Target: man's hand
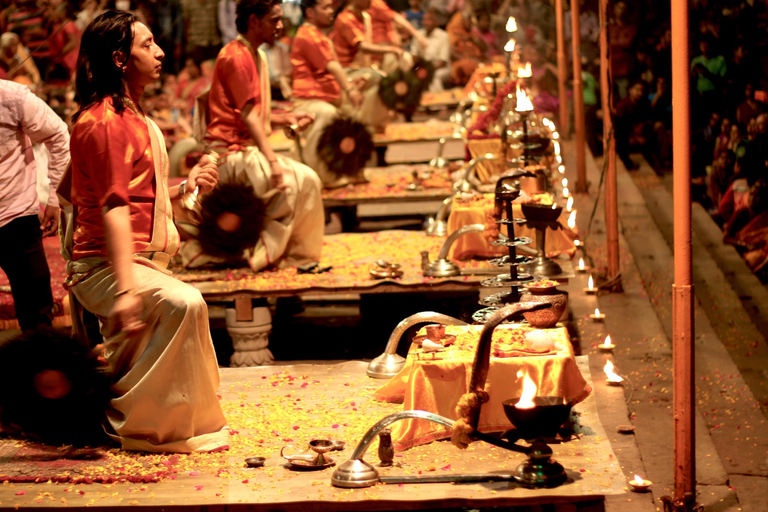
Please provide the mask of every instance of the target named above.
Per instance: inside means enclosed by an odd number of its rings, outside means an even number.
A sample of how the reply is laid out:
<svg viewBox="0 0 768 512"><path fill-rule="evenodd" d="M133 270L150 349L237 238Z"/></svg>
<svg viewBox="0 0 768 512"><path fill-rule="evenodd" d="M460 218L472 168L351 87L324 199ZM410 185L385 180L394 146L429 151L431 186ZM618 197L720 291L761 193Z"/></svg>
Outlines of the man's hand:
<svg viewBox="0 0 768 512"><path fill-rule="evenodd" d="M43 232L41 236L45 237L55 235L57 232L59 223L60 207L46 206L44 212L38 214L40 222L40 228Z"/></svg>
<svg viewBox="0 0 768 512"><path fill-rule="evenodd" d="M126 332L129 336L135 334L143 329L145 325L141 319L144 307L142 297L129 292L122 295L117 298L107 318L106 332L111 336L120 332Z"/></svg>
<svg viewBox="0 0 768 512"><path fill-rule="evenodd" d="M285 112L287 113L273 114L271 120L273 125L280 126L290 126L294 125L297 126L299 131L303 130L311 124L315 119L314 115L304 112Z"/></svg>
<svg viewBox="0 0 768 512"><path fill-rule="evenodd" d="M285 169L282 164L277 160L273 160L270 164L271 171L269 185L270 183L270 188L282 190L288 187L283 181L283 177L285 173Z"/></svg>
<svg viewBox="0 0 768 512"><path fill-rule="evenodd" d="M193 168L190 172L187 179L187 186L190 191L199 186L200 192L202 194L212 191L218 181L219 176L216 165L208 155L204 155L200 160Z"/></svg>
<svg viewBox="0 0 768 512"><path fill-rule="evenodd" d="M428 44L428 40L427 39L424 35L420 33L416 33L415 36L418 42L421 47L422 51L421 53L423 53L426 49Z"/></svg>
<svg viewBox="0 0 768 512"><path fill-rule="evenodd" d="M351 104L356 108L360 108L363 102L363 96L359 89L353 87L349 89L348 96Z"/></svg>

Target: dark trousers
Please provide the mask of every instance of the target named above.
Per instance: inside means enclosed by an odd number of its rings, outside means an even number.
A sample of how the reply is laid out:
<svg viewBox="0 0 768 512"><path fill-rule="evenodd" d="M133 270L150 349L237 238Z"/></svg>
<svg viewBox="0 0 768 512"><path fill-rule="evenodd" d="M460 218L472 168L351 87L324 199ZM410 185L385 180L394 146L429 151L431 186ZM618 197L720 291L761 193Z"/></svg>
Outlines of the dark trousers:
<svg viewBox="0 0 768 512"><path fill-rule="evenodd" d="M0 251L0 266L9 278L16 311L16 316L22 330L33 329L42 325L51 325L53 317L53 300L50 281L50 273L43 246L39 220L36 214L17 218L0 228L0 238L4 246Z"/></svg>

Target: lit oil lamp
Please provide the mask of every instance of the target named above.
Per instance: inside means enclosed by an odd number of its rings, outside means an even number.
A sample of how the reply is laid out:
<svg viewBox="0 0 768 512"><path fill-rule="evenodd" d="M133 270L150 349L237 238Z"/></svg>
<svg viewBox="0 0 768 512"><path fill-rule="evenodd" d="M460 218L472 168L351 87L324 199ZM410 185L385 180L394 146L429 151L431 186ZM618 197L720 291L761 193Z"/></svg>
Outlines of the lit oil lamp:
<svg viewBox="0 0 768 512"><path fill-rule="evenodd" d="M640 477L639 475L635 474L633 479L628 481L630 488L633 492L646 492L650 486L652 482L650 480L646 480Z"/></svg>
<svg viewBox="0 0 768 512"><path fill-rule="evenodd" d="M572 196L568 198L566 205L566 210L567 212L571 212L573 209L574 199Z"/></svg>
<svg viewBox="0 0 768 512"><path fill-rule="evenodd" d="M509 39L507 43L505 44L504 49L505 51L510 52L510 53L515 51L516 42L515 39Z"/></svg>
<svg viewBox="0 0 768 512"><path fill-rule="evenodd" d="M562 193L563 197L566 198L570 197L570 192L568 188L569 187L564 187Z"/></svg>
<svg viewBox="0 0 768 512"><path fill-rule="evenodd" d="M532 76L531 62L526 62L525 66L523 67L518 68L518 78L528 78Z"/></svg>
<svg viewBox="0 0 768 512"><path fill-rule="evenodd" d="M515 109L519 113L530 113L533 109L533 105L525 90L521 89L519 82L516 88L516 97L517 103Z"/></svg>
<svg viewBox="0 0 768 512"><path fill-rule="evenodd" d="M585 265L585 263L583 257L580 257L579 260L577 268L578 273L582 273L586 272L587 268Z"/></svg>
<svg viewBox="0 0 768 512"><path fill-rule="evenodd" d="M523 387L521 395L518 401L514 404L517 409L531 409L535 407L534 398L536 397L537 389L535 382L532 380L527 372L517 371L517 378L523 377Z"/></svg>
<svg viewBox="0 0 768 512"><path fill-rule="evenodd" d="M559 165L558 167L558 171L562 174L566 173L565 172L565 166L563 165ZM557 156L559 157L559 153Z"/></svg>
<svg viewBox="0 0 768 512"><path fill-rule="evenodd" d="M563 187L567 187L568 185L568 180L567 178L563 178L561 182Z"/></svg>
<svg viewBox="0 0 768 512"><path fill-rule="evenodd" d="M607 377L607 383L610 385L617 386L621 385L624 379L619 375L614 372L614 365L609 359L604 366L604 371Z"/></svg>
<svg viewBox="0 0 768 512"><path fill-rule="evenodd" d="M605 317L605 315L600 312L599 308L595 308L595 310L594 314L589 315L590 319L596 322L600 322L604 321Z"/></svg>
<svg viewBox="0 0 768 512"><path fill-rule="evenodd" d="M515 17L511 16L510 16L506 24L506 31L509 33L515 32L518 29Z"/></svg>
<svg viewBox="0 0 768 512"><path fill-rule="evenodd" d="M612 352L615 347L615 346L612 342L611 336L607 335L604 341L604 343L599 346L599 349L604 352ZM596 312L600 312L599 311L596 307Z"/></svg>
<svg viewBox="0 0 768 512"><path fill-rule="evenodd" d="M557 141L552 141L553 148L553 152L555 155L559 155L561 154L561 150L560 143Z"/></svg>
<svg viewBox="0 0 768 512"><path fill-rule="evenodd" d="M570 229L574 229L576 225L576 211L574 210L575 211L571 211L568 219L567 224Z"/></svg>
<svg viewBox="0 0 768 512"><path fill-rule="evenodd" d="M579 239L575 239L577 240L574 240L574 243L575 247L580 247L581 245L581 243Z"/></svg>
<svg viewBox="0 0 768 512"><path fill-rule="evenodd" d="M584 289L584 292L588 294L593 294L597 293L597 288L594 287L594 281L592 275L590 275L588 280L588 284L587 288Z"/></svg>

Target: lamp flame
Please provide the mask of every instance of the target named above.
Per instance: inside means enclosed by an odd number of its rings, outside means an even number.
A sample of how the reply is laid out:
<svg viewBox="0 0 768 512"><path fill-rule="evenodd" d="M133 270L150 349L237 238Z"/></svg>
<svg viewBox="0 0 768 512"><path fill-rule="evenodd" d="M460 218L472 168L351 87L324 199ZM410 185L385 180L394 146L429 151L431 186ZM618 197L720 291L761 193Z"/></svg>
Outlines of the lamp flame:
<svg viewBox="0 0 768 512"><path fill-rule="evenodd" d="M571 211L569 218L567 223L569 228L574 229L576 225L576 211Z"/></svg>
<svg viewBox="0 0 768 512"><path fill-rule="evenodd" d="M622 382L624 379L613 371L615 366L613 364L609 359L604 367L604 371L607 377L609 382L616 382L614 383Z"/></svg>
<svg viewBox="0 0 768 512"><path fill-rule="evenodd" d="M565 172L565 166L563 165L559 165L558 167L558 171L562 174L566 173ZM560 155L558 154L557 156L559 157Z"/></svg>
<svg viewBox="0 0 768 512"><path fill-rule="evenodd" d="M518 28L517 25L515 17L511 16L510 16L506 24L506 31L511 33L517 31Z"/></svg>
<svg viewBox="0 0 768 512"><path fill-rule="evenodd" d="M510 38L504 47L504 50L508 52L514 52L515 50L516 43L515 39Z"/></svg>
<svg viewBox="0 0 768 512"><path fill-rule="evenodd" d="M569 187L564 187L562 193L564 198L568 198L570 196L570 192L568 188Z"/></svg>
<svg viewBox="0 0 768 512"><path fill-rule="evenodd" d="M610 334L606 336L603 346L607 348L611 347L612 344L612 340ZM599 309L596 308L596 315L599 314Z"/></svg>
<svg viewBox="0 0 768 512"><path fill-rule="evenodd" d="M563 187L567 187L568 185L568 180L567 178L563 178L562 181L562 185Z"/></svg>
<svg viewBox="0 0 768 512"><path fill-rule="evenodd" d="M516 408L523 409L531 409L535 407L533 400L535 398L537 391L536 385L527 372L523 376L523 388L521 396L519 400L515 405ZM517 373L518 379L522 374L522 370Z"/></svg>
<svg viewBox="0 0 768 512"><path fill-rule="evenodd" d="M639 475L635 474L634 477L635 478L631 481L629 482L635 485L645 485L645 482Z"/></svg>
<svg viewBox="0 0 768 512"><path fill-rule="evenodd" d="M521 89L518 83L516 91L516 98L517 102L515 110L519 112L529 112L533 110L533 106L531 101L528 97L524 90Z"/></svg>
<svg viewBox="0 0 768 512"><path fill-rule="evenodd" d="M574 200L572 196L570 198L569 196L567 203L566 208L568 212L572 211Z"/></svg>
<svg viewBox="0 0 768 512"><path fill-rule="evenodd" d="M581 246L581 243L579 239L575 239L577 240L574 240L574 245L577 247Z"/></svg>
<svg viewBox="0 0 768 512"><path fill-rule="evenodd" d="M584 258L580 258L578 264L578 269L581 271L585 270Z"/></svg>
<svg viewBox="0 0 768 512"><path fill-rule="evenodd" d="M588 289L592 290L593 288L594 290L594 283L592 275L590 275L588 281Z"/></svg>
<svg viewBox="0 0 768 512"><path fill-rule="evenodd" d="M525 66L523 67L518 68L518 77L521 78L527 78L532 76L531 62L526 62Z"/></svg>
<svg viewBox="0 0 768 512"><path fill-rule="evenodd" d="M553 141L553 151L555 155L560 155L561 151L560 145L559 142L555 141Z"/></svg>
<svg viewBox="0 0 768 512"><path fill-rule="evenodd" d="M595 312L594 315L595 317L599 317L600 316L600 312L599 308L595 308ZM609 339L609 336L608 337Z"/></svg>

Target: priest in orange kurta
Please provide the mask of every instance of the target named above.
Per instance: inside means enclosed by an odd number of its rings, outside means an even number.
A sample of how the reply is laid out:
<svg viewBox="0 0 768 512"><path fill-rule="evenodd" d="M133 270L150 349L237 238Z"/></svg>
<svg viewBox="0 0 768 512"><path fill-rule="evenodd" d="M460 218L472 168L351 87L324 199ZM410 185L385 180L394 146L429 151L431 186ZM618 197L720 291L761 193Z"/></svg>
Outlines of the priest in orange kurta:
<svg viewBox="0 0 768 512"><path fill-rule="evenodd" d="M110 11L93 20L83 35L77 90L83 106L78 112L71 139L72 165L58 192L71 205L61 250L67 261L67 281L74 314L83 308L99 317L105 348L104 356L116 378L105 429L124 449L155 452L187 452L226 449L230 435L216 394L219 383L218 366L209 331L207 308L198 290L171 277L166 265L179 248L179 235L173 223L173 205L179 201L179 187L167 188L168 160L161 131L137 104L145 87L159 78L163 53L153 40L151 32L130 13ZM187 183L207 193L217 182L216 168L205 158L190 173ZM131 41L130 52L116 44L112 51L102 49L104 44L125 39Z"/></svg>
<svg viewBox="0 0 768 512"><path fill-rule="evenodd" d="M213 80L208 99L209 121L205 138L206 147L219 154L218 169L221 183L249 183L255 195L263 200L267 208L264 228L257 244L242 255L232 255L233 258L243 257L254 271L274 266L295 266L320 259L324 222L320 179L312 169L291 159L276 156L267 139L272 124L295 125L302 129L312 123L313 115L299 112L272 115L268 65L266 56L258 47L264 43L272 44L282 28L282 9L278 0L241 0L238 4L236 21L239 37L222 48L215 63ZM222 258L204 254L198 243L190 240L181 250L185 266L194 267L209 263L225 263Z"/></svg>
<svg viewBox="0 0 768 512"><path fill-rule="evenodd" d="M293 72L293 93L296 109L314 114L316 120L306 131L307 142L303 149L303 161L316 171L326 187L336 187L348 184L350 178L330 172L327 165L318 155L318 143L326 127L340 116L351 118L372 127L386 123L389 116L378 95L378 88L364 81L362 90L351 81L336 56L332 42L321 30L331 26L333 9L331 0L303 0L302 9L305 22L299 27L293 42L291 57Z"/></svg>

